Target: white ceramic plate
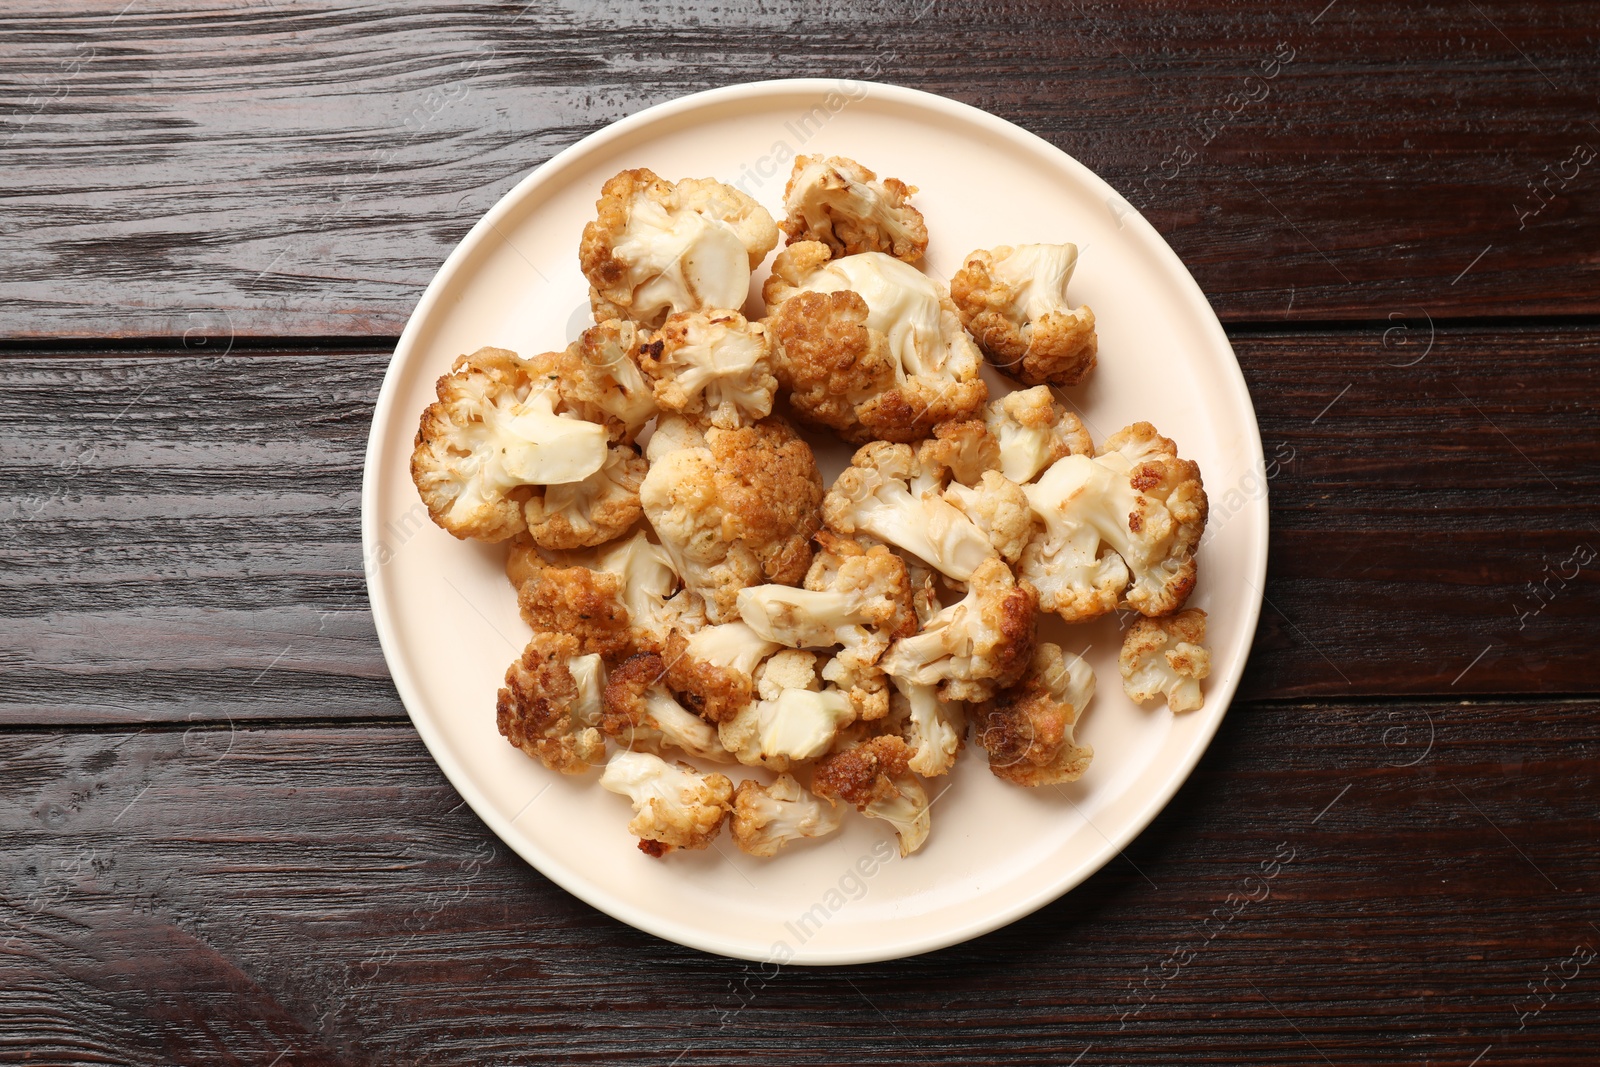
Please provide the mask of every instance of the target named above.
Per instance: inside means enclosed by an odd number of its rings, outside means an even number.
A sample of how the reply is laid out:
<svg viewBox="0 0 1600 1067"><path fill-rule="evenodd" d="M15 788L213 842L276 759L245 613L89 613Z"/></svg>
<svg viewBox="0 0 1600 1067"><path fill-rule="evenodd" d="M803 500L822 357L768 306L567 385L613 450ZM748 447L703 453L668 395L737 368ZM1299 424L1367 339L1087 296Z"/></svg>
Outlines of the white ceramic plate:
<svg viewBox="0 0 1600 1067"><path fill-rule="evenodd" d="M776 963L839 964L877 961L928 951L988 932L1048 903L1095 872L1142 830L1185 780L1216 730L1241 675L1257 620L1266 565L1267 523L1262 447L1247 389L1226 337L1196 283L1160 236L1103 181L1051 144L985 112L923 92L873 83L790 80L727 87L656 106L589 136L530 174L481 219L438 272L403 333L378 399L363 481L363 541L375 623L394 682L422 738L449 779L495 833L550 879L611 916L659 936L711 952ZM1005 243L1073 241L1081 248L1071 296L1096 310L1101 360L1088 385L1069 391L1098 441L1131 421L1150 420L1201 466L1213 507L1192 605L1208 610L1213 666L1202 711L1181 716L1126 700L1114 665L1119 639L1115 619L1062 630L1056 639L1091 660L1100 683L1077 736L1097 753L1087 774L1071 786L1028 791L991 776L981 751L969 744L951 777L933 780L932 836L918 855L899 860L885 823L851 817L844 832L761 861L739 853L725 834L716 849L653 859L636 850L627 799L600 790L593 775L562 778L510 747L496 731L494 704L503 673L529 636L502 570L505 548L457 541L430 524L407 472L418 417L454 356L491 344L530 354L562 347L587 323L586 284L577 266L578 239L603 182L618 170L645 165L669 178L712 176L741 186L779 217L789 157L798 151L844 155L914 185L932 237L924 269L946 281L970 250ZM825 479L848 462L847 448L818 450Z"/></svg>

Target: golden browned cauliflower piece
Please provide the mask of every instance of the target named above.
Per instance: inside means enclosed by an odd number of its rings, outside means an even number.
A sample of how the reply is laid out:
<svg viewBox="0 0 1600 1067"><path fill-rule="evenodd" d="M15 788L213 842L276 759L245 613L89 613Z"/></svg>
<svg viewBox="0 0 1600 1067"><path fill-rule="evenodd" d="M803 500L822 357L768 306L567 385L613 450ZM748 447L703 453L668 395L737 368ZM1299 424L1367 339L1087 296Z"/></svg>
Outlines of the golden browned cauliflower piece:
<svg viewBox="0 0 1600 1067"><path fill-rule="evenodd" d="M819 547L802 588L771 584L745 588L738 593L737 609L744 622L760 636L789 647L822 649L841 647L860 664L875 664L892 640L916 633L917 623L905 561L884 545L866 545L821 529L814 537Z"/></svg>
<svg viewBox="0 0 1600 1067"><path fill-rule="evenodd" d="M583 552L555 552L541 550L522 538L513 543L506 570L516 590L522 618L537 632L568 633L579 641L581 652L599 654L611 664L640 651L662 651L675 627L692 627L703 621L703 613L691 594L676 593L679 581L666 552L640 531L628 540Z"/></svg>
<svg viewBox="0 0 1600 1067"><path fill-rule="evenodd" d="M746 300L751 274L777 243L778 231L770 214L746 194L712 179L687 179L673 184L644 168L622 171L604 184L597 206L598 217L586 225L580 248L580 266L591 285L590 296L596 320L623 319L658 328L671 313L719 308L740 308Z"/></svg>
<svg viewBox="0 0 1600 1067"><path fill-rule="evenodd" d="M754 677L761 662L782 647L778 642L769 640L741 621L701 627L690 634L676 632L670 637L665 655L667 685L692 710L714 723L723 723L731 719L751 701L755 688Z"/></svg>
<svg viewBox="0 0 1600 1067"><path fill-rule="evenodd" d="M643 508L688 588L703 597L708 618L714 622L735 620L738 590L764 582L799 584L811 562L810 538L821 525L822 482L811 448L782 419L771 417L748 427L706 429L701 446L694 443L695 434L669 424L656 433L682 448L650 442L651 468L639 491Z"/></svg>
<svg viewBox="0 0 1600 1067"><path fill-rule="evenodd" d="M866 664L854 655L841 653L831 657L823 665L819 675L847 696L856 715L862 720L870 721L882 719L888 714L890 706L890 679L877 664Z"/></svg>
<svg viewBox="0 0 1600 1067"><path fill-rule="evenodd" d="M1171 711L1180 712L1196 710L1204 705L1200 682L1209 675L1210 655L1204 645L1207 613L1198 609L1188 609L1166 618L1137 620L1124 637L1118 663L1126 695L1141 703L1164 696Z"/></svg>
<svg viewBox="0 0 1600 1067"><path fill-rule="evenodd" d="M833 754L818 762L813 777L813 790L819 797L841 800L854 806L865 815L890 822L897 834L901 856L908 856L924 844L930 830L929 801L921 782L908 766L913 753L901 737L892 734L878 736Z"/></svg>
<svg viewBox="0 0 1600 1067"><path fill-rule="evenodd" d="M902 737L912 752L908 764L911 770L924 778L943 775L952 768L963 744L967 729L966 706L963 702L940 698L936 685L919 685L900 678L893 678L895 689L887 725Z"/></svg>
<svg viewBox="0 0 1600 1067"><path fill-rule="evenodd" d="M534 358L535 375L553 375L558 379L563 398L579 416L606 426L612 441L632 442L647 422L658 413L652 390L639 365L641 347L652 341L650 332L629 321L611 319L585 331L564 351Z"/></svg>
<svg viewBox="0 0 1600 1067"><path fill-rule="evenodd" d="M639 849L658 858L675 849L701 850L710 846L732 807L733 784L726 776L714 773L703 775L685 763L670 764L656 755L626 750L613 756L600 777L600 785L607 790L630 797L636 813L627 830L639 838Z"/></svg>
<svg viewBox="0 0 1600 1067"><path fill-rule="evenodd" d="M1175 445L1147 423L1138 423L1111 436L1095 458L1075 454L1059 460L1023 490L1043 526L1023 552L1017 573L1038 591L1042 607L1071 622L1096 618L1124 605L1149 616L1169 615L1182 607L1196 581L1195 552L1206 524L1207 502L1197 464L1179 459Z"/></svg>
<svg viewBox="0 0 1600 1067"><path fill-rule="evenodd" d="M1090 764L1094 750L1075 743L1074 727L1094 692L1095 678L1092 669L1079 657L1064 653L1056 644L1040 643L1035 650L1028 672L1018 684L1000 693L993 701L976 709L975 740L988 751L991 770L998 777L1023 786L1049 785L1078 780Z"/></svg>
<svg viewBox="0 0 1600 1067"><path fill-rule="evenodd" d="M939 422L973 416L987 399L987 387L978 376L982 360L943 286L905 263L883 253L869 252L831 260L826 244L800 241L781 252L764 287L777 376L797 414L809 423L834 429L852 443L876 439L909 442L927 436Z"/></svg>
<svg viewBox="0 0 1600 1067"><path fill-rule="evenodd" d="M1098 344L1093 313L1086 305L1073 309L1066 299L1066 288L1077 261L1077 248L1073 244L1005 246L970 253L965 266L951 279L951 296L964 322L993 366L1028 385L1052 384L1067 386L1081 383L1096 365Z"/></svg>
<svg viewBox="0 0 1600 1067"><path fill-rule="evenodd" d="M918 685L938 685L938 694L948 700L986 700L997 690L1013 684L1031 660L1038 607L1038 597L1030 586L1016 582L1009 567L998 557L990 557L969 576L966 597L929 618L918 634L897 640L879 662L882 669L895 678Z"/></svg>
<svg viewBox="0 0 1600 1067"><path fill-rule="evenodd" d="M857 450L850 466L839 475L823 501L823 516L829 528L845 535L865 534L908 552L955 581L965 581L979 565L999 552L987 529L970 517L945 493L944 468L924 466L910 445L873 441ZM1002 521L1001 531L1006 541L1017 537L1015 513L1000 517L1000 502L996 496L992 515L978 514L983 521Z"/></svg>
<svg viewBox="0 0 1600 1067"><path fill-rule="evenodd" d="M796 779L787 774L780 774L769 787L752 780L743 780L735 791L731 828L735 840L742 852L762 858L770 858L791 841L826 836L837 831L842 824L842 810L831 800L825 804L804 789Z"/></svg>
<svg viewBox="0 0 1600 1067"><path fill-rule="evenodd" d="M655 653L641 653L626 660L610 674L603 693L603 712L599 725L600 730L630 749L659 753L669 745L696 757L718 762L731 762L731 758L719 742L716 729L677 701L666 685L666 668L661 656Z"/></svg>
<svg viewBox="0 0 1600 1067"><path fill-rule="evenodd" d="M906 200L917 191L894 177L879 180L874 172L847 157L797 156L785 193L786 218L780 225L790 243L812 240L826 245L834 257L869 252L885 253L908 263L916 263L925 253L929 235L922 214Z"/></svg>
<svg viewBox="0 0 1600 1067"><path fill-rule="evenodd" d="M580 773L604 760L605 740L598 727L603 709L604 668L598 655L581 655L577 638L564 633L535 633L519 659L507 670L504 687L498 693L496 720L499 732L525 753L541 760L547 768L567 774Z"/></svg>
<svg viewBox="0 0 1600 1067"><path fill-rule="evenodd" d="M1001 457L998 442L981 420L948 420L933 427L933 436L921 442L916 449L917 465L926 475L924 486L931 484L933 479L951 478L967 486L976 486L985 472L1001 470Z"/></svg>
<svg viewBox="0 0 1600 1067"><path fill-rule="evenodd" d="M1038 386L1028 389L1018 390L989 403L985 413L985 423L998 447L998 468L1006 478L1019 485L1029 482L1059 459L1069 455L1093 455L1093 445L1089 434L1078 417L1060 406L1047 386Z"/></svg>
<svg viewBox="0 0 1600 1067"><path fill-rule="evenodd" d="M573 414L560 389L560 379L538 374L533 364L504 349L484 348L456 360L450 372L437 381L438 400L422 413L411 463L412 478L434 522L456 537L498 542L526 530L525 503L542 496L547 486L580 483L602 471L612 456L606 428Z"/></svg>
<svg viewBox="0 0 1600 1067"><path fill-rule="evenodd" d="M976 486L953 483L944 489L943 498L957 508L985 534L998 553L1009 563L1016 563L1034 534L1034 516L1028 500L1021 488L998 471L984 471Z"/></svg>
<svg viewBox="0 0 1600 1067"><path fill-rule="evenodd" d="M542 494L532 494L523 506L528 536L539 546L554 549L573 549L600 545L613 540L633 526L643 514L638 493L648 469L648 462L631 447L610 447L603 466L580 482L546 485Z"/></svg>
<svg viewBox="0 0 1600 1067"><path fill-rule="evenodd" d="M815 668L816 656L805 650L785 649L775 653L761 666L757 680L757 699L746 705L735 715L717 727L722 747L741 763L785 772L793 762L812 760L831 749L841 731L857 718L849 695L835 688L819 686Z"/></svg>
<svg viewBox="0 0 1600 1067"><path fill-rule="evenodd" d="M712 425L725 429L748 425L771 414L773 399L778 383L772 372L771 347L763 323L750 323L737 311L714 310L678 313L669 318L654 341L640 348L641 365L653 382L654 399L663 411L691 415L704 415Z"/></svg>

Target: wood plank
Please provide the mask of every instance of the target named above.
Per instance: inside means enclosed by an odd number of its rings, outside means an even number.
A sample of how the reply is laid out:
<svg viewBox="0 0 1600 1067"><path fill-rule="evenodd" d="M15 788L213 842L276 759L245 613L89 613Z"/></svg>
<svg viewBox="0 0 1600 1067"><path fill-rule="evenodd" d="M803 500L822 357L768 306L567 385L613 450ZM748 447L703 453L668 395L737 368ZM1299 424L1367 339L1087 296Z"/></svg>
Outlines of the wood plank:
<svg viewBox="0 0 1600 1067"><path fill-rule="evenodd" d="M1006 0L977 7L909 0L834 5L818 20L757 0L674 0L658 5L429 2L390 4L91 0L65 13L0 3L0 138L8 163L0 172L0 337L396 336L428 279L469 225L532 168L581 136L646 106L715 85L792 75L878 78L945 94L990 110L1053 141L1102 175L1169 238L1226 320L1381 320L1391 313L1451 317L1600 311L1600 197L1592 89L1600 65L1586 8L1499 0L1449 9L1390 0L1376 4L1037 4Z"/></svg>
<svg viewBox="0 0 1600 1067"><path fill-rule="evenodd" d="M281 719L311 714L363 717L401 714L371 627L359 543L359 480L368 422L385 355L231 357L213 366L181 358L7 359L0 387L0 635L0 723L181 720L204 715ZM1268 454L1273 531L1267 606L1243 691L1245 697L1594 693L1600 559L1577 563L1600 545L1599 330L1570 328L1528 331L1460 330L1440 337L1426 359L1402 368L1376 330L1234 339L1256 401ZM1210 481L1214 526L1226 522L1247 487Z"/></svg>
<svg viewBox="0 0 1600 1067"><path fill-rule="evenodd" d="M1430 333L1414 320L1411 333L1363 331L1309 337L1267 336L1234 340L1256 404L1266 455L1281 460L1269 485L1273 527L1266 606L1244 691L1247 696L1370 694L1592 693L1600 677L1587 647L1600 632L1600 436L1595 432L1600 390L1595 333L1579 328L1525 331L1454 329ZM1228 487L1212 486L1212 501L1226 501Z"/></svg>
<svg viewBox="0 0 1600 1067"><path fill-rule="evenodd" d="M461 804L409 728L379 726L2 734L0 933L0 1054L48 1062L382 1063L837 1063L1066 1063L1093 1047L1083 1063L1469 1062L1591 1064L1600 1010L1591 901L1600 866L1592 840L1600 704L1520 703L1237 705L1189 784L1124 855L1060 901L988 937L912 960L844 969L778 970L708 957L635 932L566 895L520 861Z"/></svg>

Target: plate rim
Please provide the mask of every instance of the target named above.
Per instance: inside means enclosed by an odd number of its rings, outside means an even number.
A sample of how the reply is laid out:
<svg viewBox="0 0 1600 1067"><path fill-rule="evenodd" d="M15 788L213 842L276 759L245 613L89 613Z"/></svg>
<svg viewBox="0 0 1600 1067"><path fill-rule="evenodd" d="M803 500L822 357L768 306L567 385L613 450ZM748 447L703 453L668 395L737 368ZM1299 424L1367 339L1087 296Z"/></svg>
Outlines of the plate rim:
<svg viewBox="0 0 1600 1067"><path fill-rule="evenodd" d="M772 955L750 950L744 939L732 940L635 907L592 883L576 888L563 863L545 854L498 813L465 766L449 755L443 737L428 716L412 709L426 705L399 650L399 638L390 625L391 610L376 561L381 541L378 508L381 442L396 414L399 373L410 361L419 334L441 298L447 281L525 196L560 177L573 161L658 121L690 111L734 101L811 92L819 96L865 88L868 94L970 123L1052 158L1115 209L1120 229L1132 224L1151 253L1163 260L1187 303L1198 305L1208 344L1219 344L1233 358L1227 384L1251 415L1244 430L1246 450L1253 447L1258 470L1265 462L1258 417L1235 352L1218 317L1187 266L1150 222L1106 181L1060 147L1010 121L949 97L893 83L844 78L787 78L736 83L684 95L648 107L584 136L526 174L471 226L431 278L396 343L373 406L362 476L361 511L363 573L375 629L388 671L409 719L441 772L492 833L546 878L579 900L643 932L702 952L758 962L772 962ZM1263 603L1270 537L1269 485L1261 478L1262 490L1233 515L1251 514L1261 528L1242 569L1254 580L1243 631L1246 635L1239 673L1207 697L1219 709L1199 731L1176 768L1128 821L1070 874L964 924L890 943L876 942L861 949L797 949L780 963L792 966L835 966L882 962L916 956L981 937L1029 915L1071 891L1099 871L1149 826L1190 778L1229 711L1251 653Z"/></svg>

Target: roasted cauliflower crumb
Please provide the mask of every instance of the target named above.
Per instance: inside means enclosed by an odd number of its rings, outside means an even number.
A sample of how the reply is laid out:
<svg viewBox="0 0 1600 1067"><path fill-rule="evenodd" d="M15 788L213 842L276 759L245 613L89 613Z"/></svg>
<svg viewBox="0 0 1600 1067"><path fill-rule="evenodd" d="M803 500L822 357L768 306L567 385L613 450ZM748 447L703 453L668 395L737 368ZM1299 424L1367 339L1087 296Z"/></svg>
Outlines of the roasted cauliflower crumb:
<svg viewBox="0 0 1600 1067"><path fill-rule="evenodd" d="M811 563L810 538L821 525L822 482L812 451L787 423L773 416L747 428L705 430L703 447L689 446L658 452L651 441L651 468L640 489L642 506L688 588L704 598L708 617L715 623L735 619L738 590L764 582L798 584Z"/></svg>
<svg viewBox="0 0 1600 1067"><path fill-rule="evenodd" d="M834 257L869 252L884 253L911 264L921 260L929 239L923 215L906 201L917 190L892 177L879 180L874 172L847 157L797 156L785 192L784 205L788 216L780 225L791 245L799 240L825 243Z"/></svg>
<svg viewBox="0 0 1600 1067"><path fill-rule="evenodd" d="M623 319L658 328L671 313L742 306L747 296L751 273L777 244L778 231L770 214L746 194L711 179L687 179L673 184L642 168L621 172L605 183L596 205L598 217L586 225L580 249L580 265L591 286L590 296L596 320Z"/></svg>
<svg viewBox="0 0 1600 1067"><path fill-rule="evenodd" d="M914 853L926 840L931 824L926 793L919 779L909 768L912 751L901 737L892 734L878 736L829 756L817 764L813 778L813 791L820 797L841 800L854 806L865 815L890 822L897 833L901 857Z"/></svg>
<svg viewBox="0 0 1600 1067"><path fill-rule="evenodd" d="M1196 570L1194 555L1204 529L1207 504L1197 465L1178 458L1176 447L1147 423L1138 423L1109 437L1096 458L1074 455L1055 462L1035 483L1022 487L1044 527L1026 547L1017 573L1039 591L1041 606L1070 622L1099 617L1123 604L1148 616L1168 615L1180 609L1195 584Z"/></svg>
<svg viewBox="0 0 1600 1067"><path fill-rule="evenodd" d="M670 764L653 754L628 751L614 754L599 779L602 788L631 798L636 816L628 825L629 832L640 838L639 850L658 857L676 848L698 850L707 848L719 831L731 808L733 785L727 777L716 773L702 775L686 763Z"/></svg>
<svg viewBox="0 0 1600 1067"><path fill-rule="evenodd" d="M778 383L772 372L771 348L764 324L748 322L738 311L712 310L678 313L668 319L655 340L640 348L641 364L653 382L654 399L663 411L705 416L712 425L725 429L748 425L771 414L773 399Z"/></svg>
<svg viewBox="0 0 1600 1067"><path fill-rule="evenodd" d="M1070 244L1045 245L1037 244L974 251L951 281L951 295L963 321L992 365L1028 385L1073 385L1081 383L1096 366L1098 343L1093 312L1086 306L1074 308L1067 302L1066 289L1077 262L1077 246Z"/></svg>
<svg viewBox="0 0 1600 1067"><path fill-rule="evenodd" d="M731 759L718 740L716 730L702 718L682 706L665 685L666 669L661 656L655 653L641 653L629 658L612 671L603 693L603 713L598 727L604 734L617 739L629 749L659 753L669 745L696 757L726 763Z"/></svg>
<svg viewBox="0 0 1600 1067"><path fill-rule="evenodd" d="M1031 586L1016 583L1009 566L993 556L971 573L965 598L939 611L916 635L896 641L878 663L891 676L918 685L937 685L941 696L948 700L983 700L1014 682L1028 665L1032 651L1038 607L1037 596Z"/></svg>
<svg viewBox="0 0 1600 1067"><path fill-rule="evenodd" d="M676 632L669 640L666 656L666 683L690 708L715 724L728 721L751 701L754 690L754 676L760 663L783 646L741 622L733 622L702 628L686 636Z"/></svg>
<svg viewBox="0 0 1600 1067"><path fill-rule="evenodd" d="M787 774L780 774L769 787L752 780L741 781L734 795L731 829L738 847L747 854L769 859L790 841L822 837L836 832L842 824L842 812L832 800L824 803L804 789L796 779Z"/></svg>
<svg viewBox="0 0 1600 1067"><path fill-rule="evenodd" d="M510 666L498 695L496 720L499 732L521 751L542 761L546 767L567 774L581 773L604 759L605 741L598 727L603 707L604 668L598 655L580 655L578 639L566 633L535 633L519 659Z"/></svg>
<svg viewBox="0 0 1600 1067"><path fill-rule="evenodd" d="M781 252L764 287L777 376L797 414L809 423L834 429L853 443L875 439L908 442L927 436L938 423L972 416L987 399L987 387L978 376L981 358L942 285L893 257L873 251L830 261L827 245L800 241Z"/></svg>
<svg viewBox="0 0 1600 1067"><path fill-rule="evenodd" d="M1073 728L1093 694L1096 681L1092 669L1080 657L1066 654L1055 644L1041 643L1037 647L1025 678L977 710L975 732L978 743L988 751L991 770L997 777L1025 786L1049 785L1078 780L1090 764L1094 750L1076 743Z"/></svg>
<svg viewBox="0 0 1600 1067"><path fill-rule="evenodd" d="M1198 609L1188 609L1166 618L1137 620L1124 637L1118 663L1125 693L1134 701L1142 703L1164 696L1171 711L1180 712L1196 710L1204 705L1200 682L1210 674L1210 654L1205 647L1206 613Z"/></svg>
<svg viewBox="0 0 1600 1067"><path fill-rule="evenodd" d="M1014 392L989 404L985 412L985 422L998 447L998 468L1005 477L1019 485L1029 482L1059 459L1069 455L1093 455L1092 440L1079 418L1059 405L1046 385Z"/></svg>
<svg viewBox="0 0 1600 1067"><path fill-rule="evenodd" d="M609 457L605 427L569 414L556 378L535 375L533 365L505 349L485 348L459 358L437 384L438 400L422 413L411 463L412 478L434 522L458 538L500 541L525 531L524 503L548 485L581 482L602 469Z"/></svg>

